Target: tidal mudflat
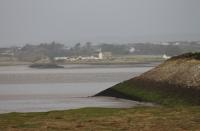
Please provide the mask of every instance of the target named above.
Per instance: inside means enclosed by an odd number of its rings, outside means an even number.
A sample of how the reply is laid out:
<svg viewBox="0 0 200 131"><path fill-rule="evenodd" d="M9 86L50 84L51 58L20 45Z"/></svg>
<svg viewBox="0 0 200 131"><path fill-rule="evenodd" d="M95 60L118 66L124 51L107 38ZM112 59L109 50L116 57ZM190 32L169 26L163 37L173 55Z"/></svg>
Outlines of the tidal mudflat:
<svg viewBox="0 0 200 131"><path fill-rule="evenodd" d="M137 66L124 66L120 65L116 66L86 65L70 65L62 69L32 69L26 66L20 66L0 67L0 113L13 112L34 112L55 110L72 109L80 108L85 107L108 107L112 108L131 107L141 105L145 104L133 101L108 97L89 97L91 96L122 81L123 81L138 75L152 68L152 66L145 66L141 65Z"/></svg>

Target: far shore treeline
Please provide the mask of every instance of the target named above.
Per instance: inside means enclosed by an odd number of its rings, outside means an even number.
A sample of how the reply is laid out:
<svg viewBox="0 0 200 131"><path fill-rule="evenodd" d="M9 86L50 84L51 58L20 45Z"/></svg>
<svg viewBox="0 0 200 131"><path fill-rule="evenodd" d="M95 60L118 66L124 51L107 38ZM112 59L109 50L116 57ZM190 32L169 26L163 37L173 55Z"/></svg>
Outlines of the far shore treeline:
<svg viewBox="0 0 200 131"><path fill-rule="evenodd" d="M125 44L105 43L98 44L90 42L82 43L78 43L73 46L69 47L57 42L46 43L42 43L38 45L34 45L28 44L22 47L14 47L0 48L0 56L1 58L5 56L11 56L21 61L33 62L45 57L49 57L50 58L68 56L68 57L73 56L89 56L94 54L99 51L113 53L111 54L115 56L130 55L163 55L165 54L169 56L173 56L181 54L188 52L192 52L199 51L200 49L200 41L190 41L192 42L184 41L175 41L174 42L170 42L148 43L129 43Z"/></svg>

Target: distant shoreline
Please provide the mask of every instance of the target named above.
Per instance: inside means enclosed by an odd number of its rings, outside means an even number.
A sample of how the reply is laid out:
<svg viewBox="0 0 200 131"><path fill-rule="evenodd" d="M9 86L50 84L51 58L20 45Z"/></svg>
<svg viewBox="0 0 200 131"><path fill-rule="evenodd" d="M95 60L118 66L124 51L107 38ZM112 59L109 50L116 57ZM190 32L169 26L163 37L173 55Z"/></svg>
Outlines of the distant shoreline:
<svg viewBox="0 0 200 131"><path fill-rule="evenodd" d="M120 66L121 65L125 66L128 65L126 66L131 65L129 66L138 65L157 65L161 63L163 61L148 61L144 62L77 62L61 63L59 64L58 62L58 65L66 66L64 65L114 65L118 66L118 65ZM28 62L0 62L0 67L9 66L29 66L34 63Z"/></svg>

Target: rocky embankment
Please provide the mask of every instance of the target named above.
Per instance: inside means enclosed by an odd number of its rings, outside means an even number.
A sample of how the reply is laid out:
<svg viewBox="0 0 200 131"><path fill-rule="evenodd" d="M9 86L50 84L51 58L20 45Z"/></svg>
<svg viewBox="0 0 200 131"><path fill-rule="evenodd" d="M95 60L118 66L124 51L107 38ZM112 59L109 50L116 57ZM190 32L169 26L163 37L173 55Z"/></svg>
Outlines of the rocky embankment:
<svg viewBox="0 0 200 131"><path fill-rule="evenodd" d="M116 85L106 90L95 95L97 96L111 96L129 99L141 101L145 101L152 102L164 105L200 105L200 53L188 53L182 55L173 57L160 65L149 71L144 73L139 76L123 82Z"/></svg>

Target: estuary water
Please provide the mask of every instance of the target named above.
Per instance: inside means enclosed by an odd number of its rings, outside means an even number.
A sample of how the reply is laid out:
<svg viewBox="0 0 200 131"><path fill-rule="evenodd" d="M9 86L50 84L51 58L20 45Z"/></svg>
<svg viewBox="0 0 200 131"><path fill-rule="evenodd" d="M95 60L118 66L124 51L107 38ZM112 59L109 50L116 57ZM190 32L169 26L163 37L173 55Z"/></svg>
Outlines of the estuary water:
<svg viewBox="0 0 200 131"><path fill-rule="evenodd" d="M26 66L14 66L0 67L0 113L15 112L35 112L55 110L73 109L85 107L97 107L120 108L124 108L147 104L134 101L127 100L110 97L91 97L91 96L118 83L131 78L151 69L155 65L144 64L146 65L79 65L68 65L63 69L33 69Z"/></svg>

